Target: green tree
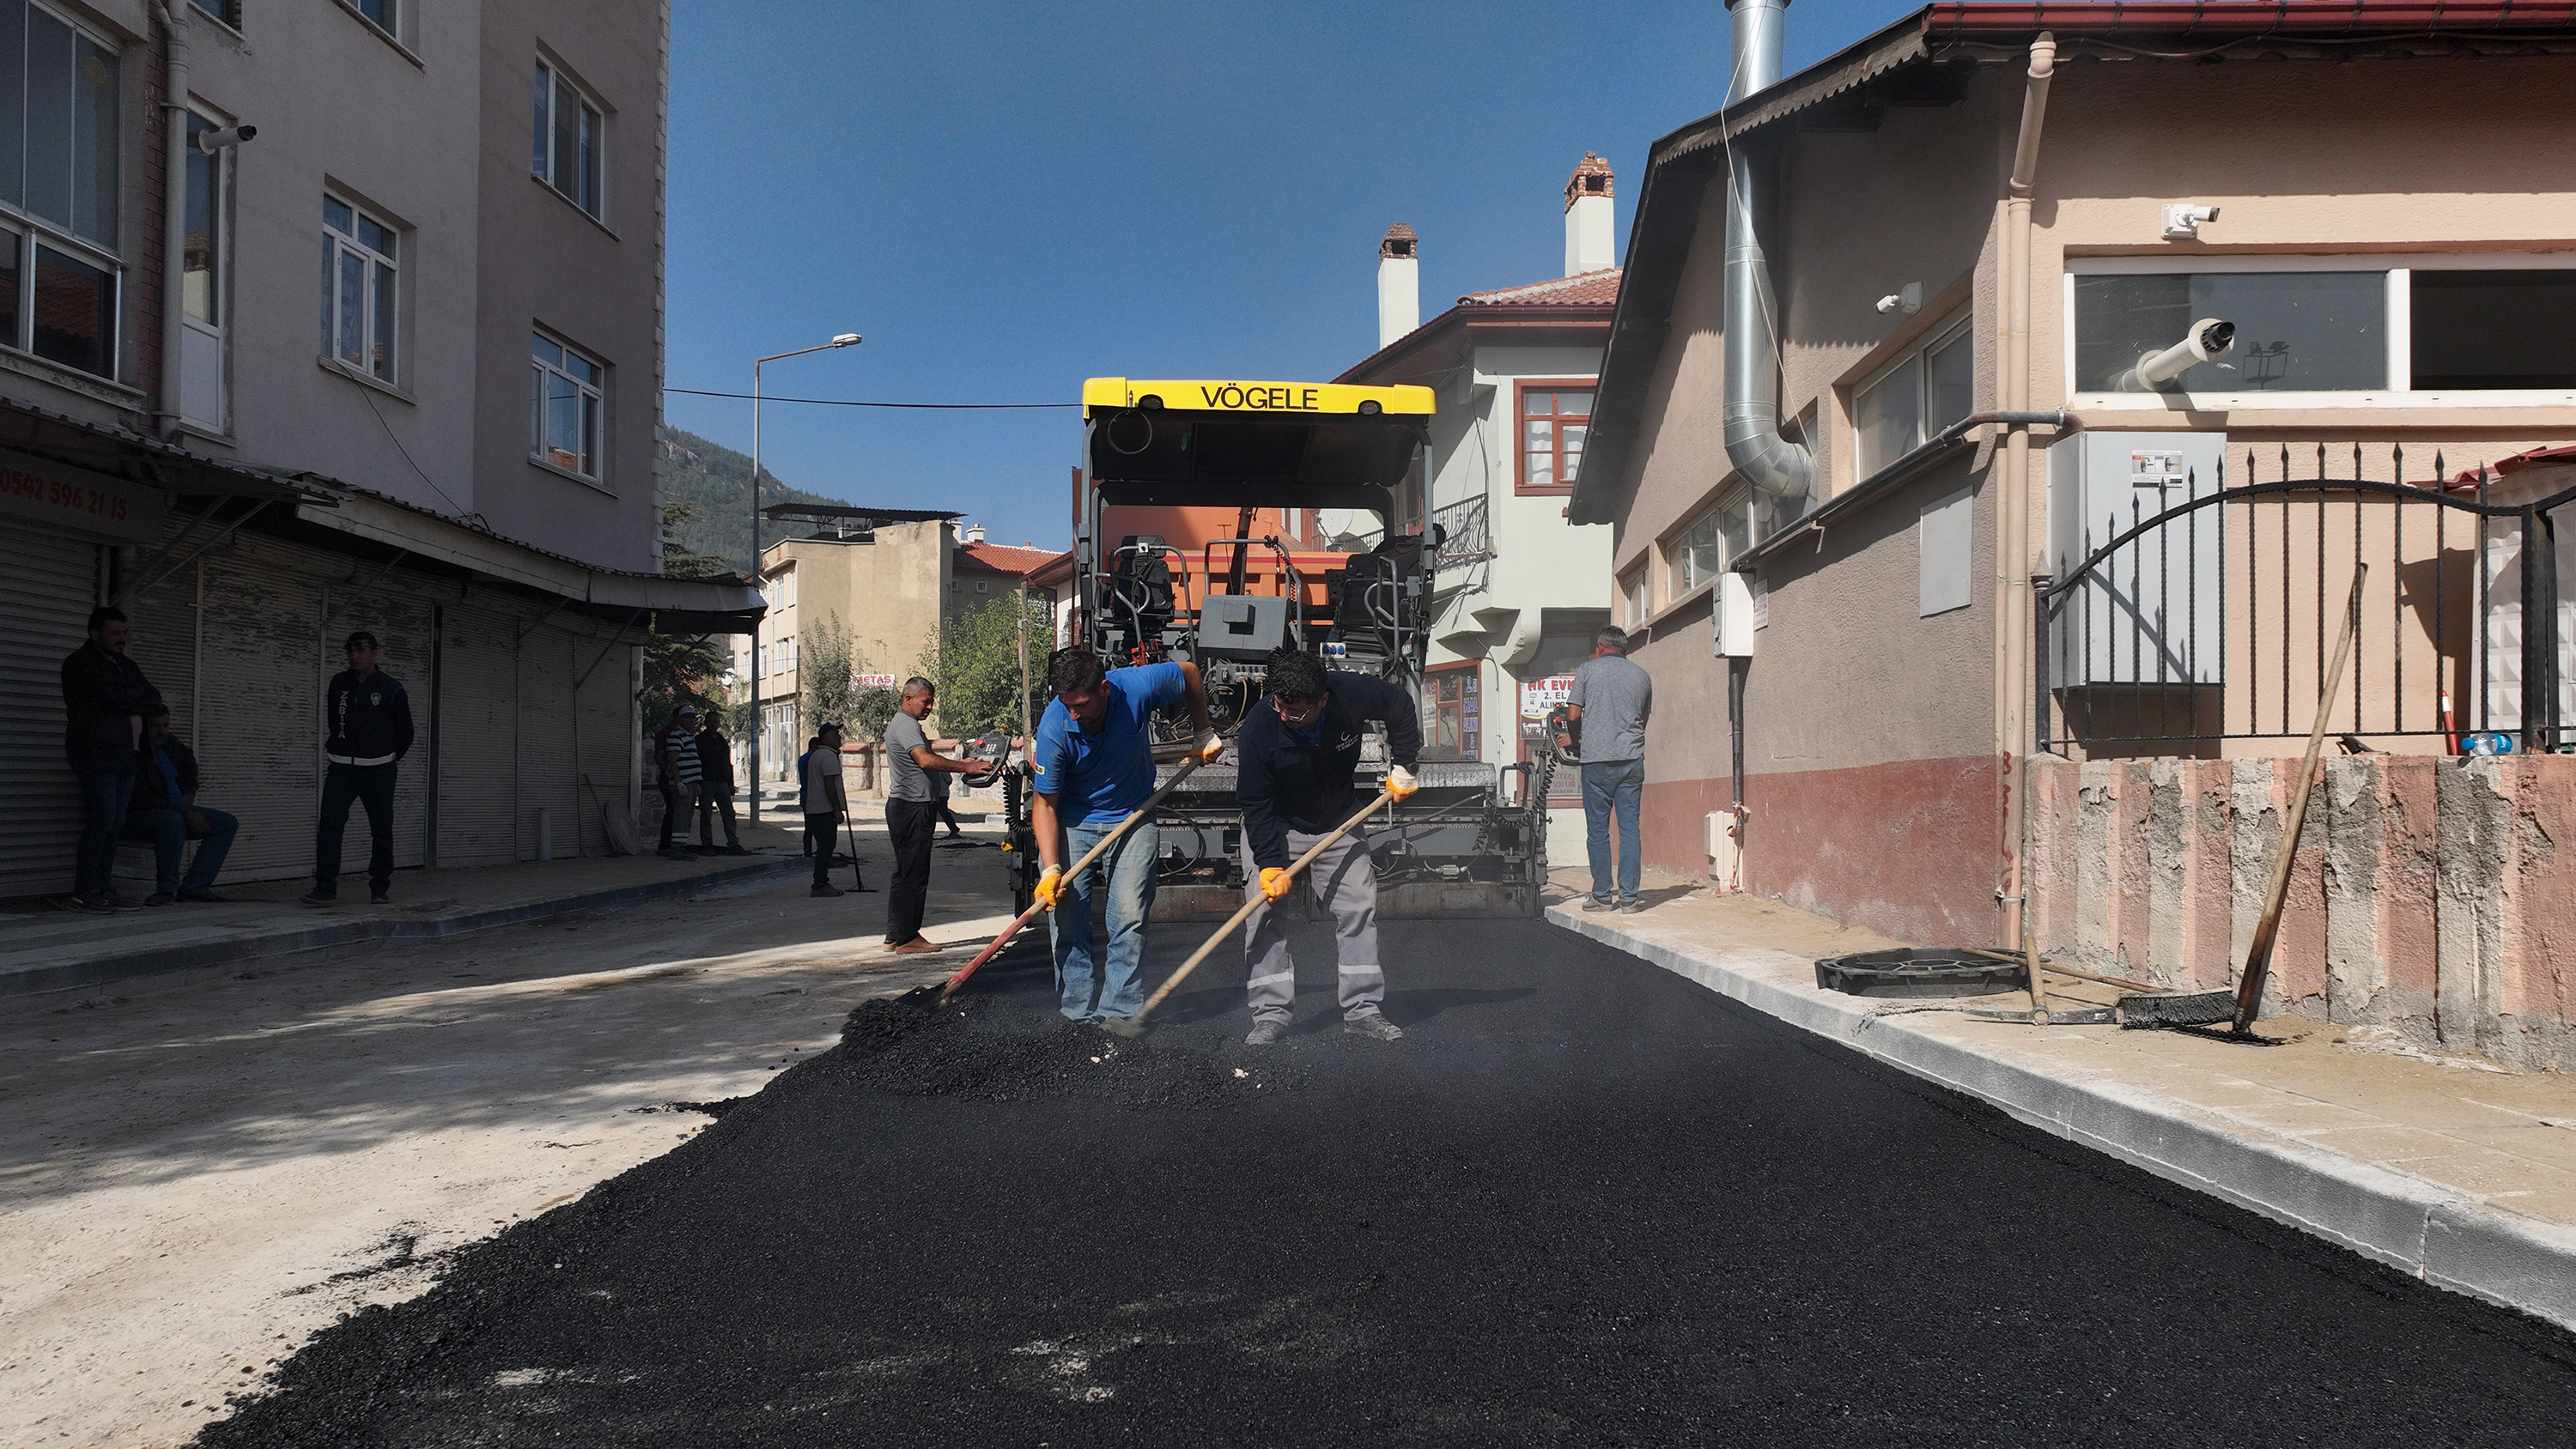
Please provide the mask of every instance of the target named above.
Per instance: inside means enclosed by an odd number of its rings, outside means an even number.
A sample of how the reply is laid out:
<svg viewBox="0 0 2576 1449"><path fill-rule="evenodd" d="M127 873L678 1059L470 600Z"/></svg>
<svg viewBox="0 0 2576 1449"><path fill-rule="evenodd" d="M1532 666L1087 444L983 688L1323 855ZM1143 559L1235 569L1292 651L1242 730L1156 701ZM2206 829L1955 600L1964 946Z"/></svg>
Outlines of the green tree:
<svg viewBox="0 0 2576 1449"><path fill-rule="evenodd" d="M841 722L847 730L852 725L853 677L857 669L850 633L835 610L801 629L799 637L797 662L802 708L808 732L825 722Z"/></svg>
<svg viewBox="0 0 2576 1449"><path fill-rule="evenodd" d="M1016 592L995 598L947 623L942 636L924 650L915 670L938 685L938 735L970 738L996 726L1019 733L1022 719L1022 679L1019 654L1020 620L1026 617L1030 654L1032 720L1043 701L1035 694L1053 624L1049 608Z"/></svg>
<svg viewBox="0 0 2576 1449"><path fill-rule="evenodd" d="M644 722L648 727L661 725L684 701L723 710L729 694L721 680L730 663L730 650L712 636L668 635L656 632L646 637L643 684L638 696ZM663 506L662 572L670 577L701 577L728 572L723 561L695 552L679 541L678 534L694 518L698 504L677 499Z"/></svg>

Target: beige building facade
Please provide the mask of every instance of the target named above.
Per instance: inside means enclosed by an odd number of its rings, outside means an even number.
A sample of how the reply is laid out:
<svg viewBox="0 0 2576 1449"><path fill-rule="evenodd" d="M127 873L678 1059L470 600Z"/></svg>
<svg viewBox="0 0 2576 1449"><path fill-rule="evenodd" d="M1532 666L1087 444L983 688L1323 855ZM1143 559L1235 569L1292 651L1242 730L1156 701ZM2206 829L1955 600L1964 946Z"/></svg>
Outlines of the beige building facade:
<svg viewBox="0 0 2576 1449"><path fill-rule="evenodd" d="M1658 141L1649 158L1574 520L1611 523L1618 616L1657 683L1646 796L1648 863L1732 882L1920 942L2012 939L2022 901L2022 773L2035 747L2092 756L2293 756L2306 743L2322 657L2357 562L2371 562L2362 655L2342 704L2363 747L2397 752L2456 749L2484 664L2461 653L2498 566L2471 520L2426 500L2473 496L2517 456L2576 437L2576 365L2561 318L2576 314L2576 29L2492 4L2374 29L2342 8L2219 4L2064 8L2011 5L1935 5L1794 76L1742 64L1754 83L1724 110ZM2173 647L2153 684L2116 662L2122 643L2064 614L2080 595L2036 596L2110 540L2105 518L2143 519L2218 488L2320 477L2419 487L2408 494L2282 495L2209 506L2201 533L2160 535L2170 586L2118 594L2165 612L2125 626ZM2140 360L2212 319L2234 320L2238 345L2158 386L2137 378ZM2123 468L2173 471L2085 493L2078 458L2088 446ZM2117 693L2129 724L2070 741L2089 702ZM1759 242L1754 270L1729 274L1730 220ZM1718 609L1745 613L1735 658L1719 657ZM1776 25L1781 9L1747 0L1735 22Z"/></svg>

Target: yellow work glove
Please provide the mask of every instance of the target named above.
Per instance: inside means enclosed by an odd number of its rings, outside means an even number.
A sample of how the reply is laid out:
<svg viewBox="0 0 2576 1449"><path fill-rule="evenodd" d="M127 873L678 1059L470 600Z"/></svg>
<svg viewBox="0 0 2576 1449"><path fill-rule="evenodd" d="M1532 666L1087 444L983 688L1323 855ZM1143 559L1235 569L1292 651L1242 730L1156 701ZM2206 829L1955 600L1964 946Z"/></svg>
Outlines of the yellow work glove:
<svg viewBox="0 0 2576 1449"><path fill-rule="evenodd" d="M1050 911L1056 907L1063 883L1064 869L1059 865L1047 866L1032 890L1035 898Z"/></svg>
<svg viewBox="0 0 2576 1449"><path fill-rule="evenodd" d="M1223 738L1211 729L1200 734L1194 742L1194 752L1204 765L1216 763L1224 748Z"/></svg>
<svg viewBox="0 0 2576 1449"><path fill-rule="evenodd" d="M1281 868L1263 868L1260 873L1260 889L1267 899L1274 902L1283 898L1292 888L1293 878L1288 870Z"/></svg>
<svg viewBox="0 0 2576 1449"><path fill-rule="evenodd" d="M1420 788L1420 781L1410 770L1398 765L1391 768L1386 780L1386 790L1395 802L1400 803Z"/></svg>

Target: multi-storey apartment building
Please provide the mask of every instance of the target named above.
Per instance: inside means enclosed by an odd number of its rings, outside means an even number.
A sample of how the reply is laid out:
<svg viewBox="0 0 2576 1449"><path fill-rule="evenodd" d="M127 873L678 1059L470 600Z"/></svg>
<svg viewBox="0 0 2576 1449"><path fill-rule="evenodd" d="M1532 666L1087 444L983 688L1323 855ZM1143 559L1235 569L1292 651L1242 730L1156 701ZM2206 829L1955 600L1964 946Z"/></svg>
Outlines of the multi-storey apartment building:
<svg viewBox="0 0 2576 1449"><path fill-rule="evenodd" d="M745 627L759 605L748 587L661 579L652 450L658 410L667 8L660 0L167 0L0 0L0 114L23 119L0 133L0 598L0 773L23 814L0 848L0 895L62 888L77 822L53 672L97 602L119 602L133 618L133 651L204 762L207 794L244 818L230 875L292 875L306 868L322 761L319 699L349 629L372 629L412 697L421 737L402 775L397 842L403 864L469 864L602 849L600 811L630 808L637 775L636 675L647 630Z"/></svg>

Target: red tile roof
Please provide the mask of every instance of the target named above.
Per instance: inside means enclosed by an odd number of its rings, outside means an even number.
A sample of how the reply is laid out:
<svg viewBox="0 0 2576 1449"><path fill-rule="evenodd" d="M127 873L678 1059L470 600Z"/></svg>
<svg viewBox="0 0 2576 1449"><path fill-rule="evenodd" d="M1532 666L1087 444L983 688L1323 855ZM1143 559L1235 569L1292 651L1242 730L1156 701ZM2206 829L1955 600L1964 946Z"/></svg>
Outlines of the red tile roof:
<svg viewBox="0 0 2576 1449"><path fill-rule="evenodd" d="M1033 547L1018 547L979 542L961 542L957 547L961 566L971 566L970 570L996 573L1022 579L1056 557L1056 551Z"/></svg>
<svg viewBox="0 0 2576 1449"><path fill-rule="evenodd" d="M1608 307L1615 305L1622 272L1621 268L1610 268L1517 287L1465 294L1458 298L1458 305L1475 307L1540 305L1544 306L1593 305Z"/></svg>

